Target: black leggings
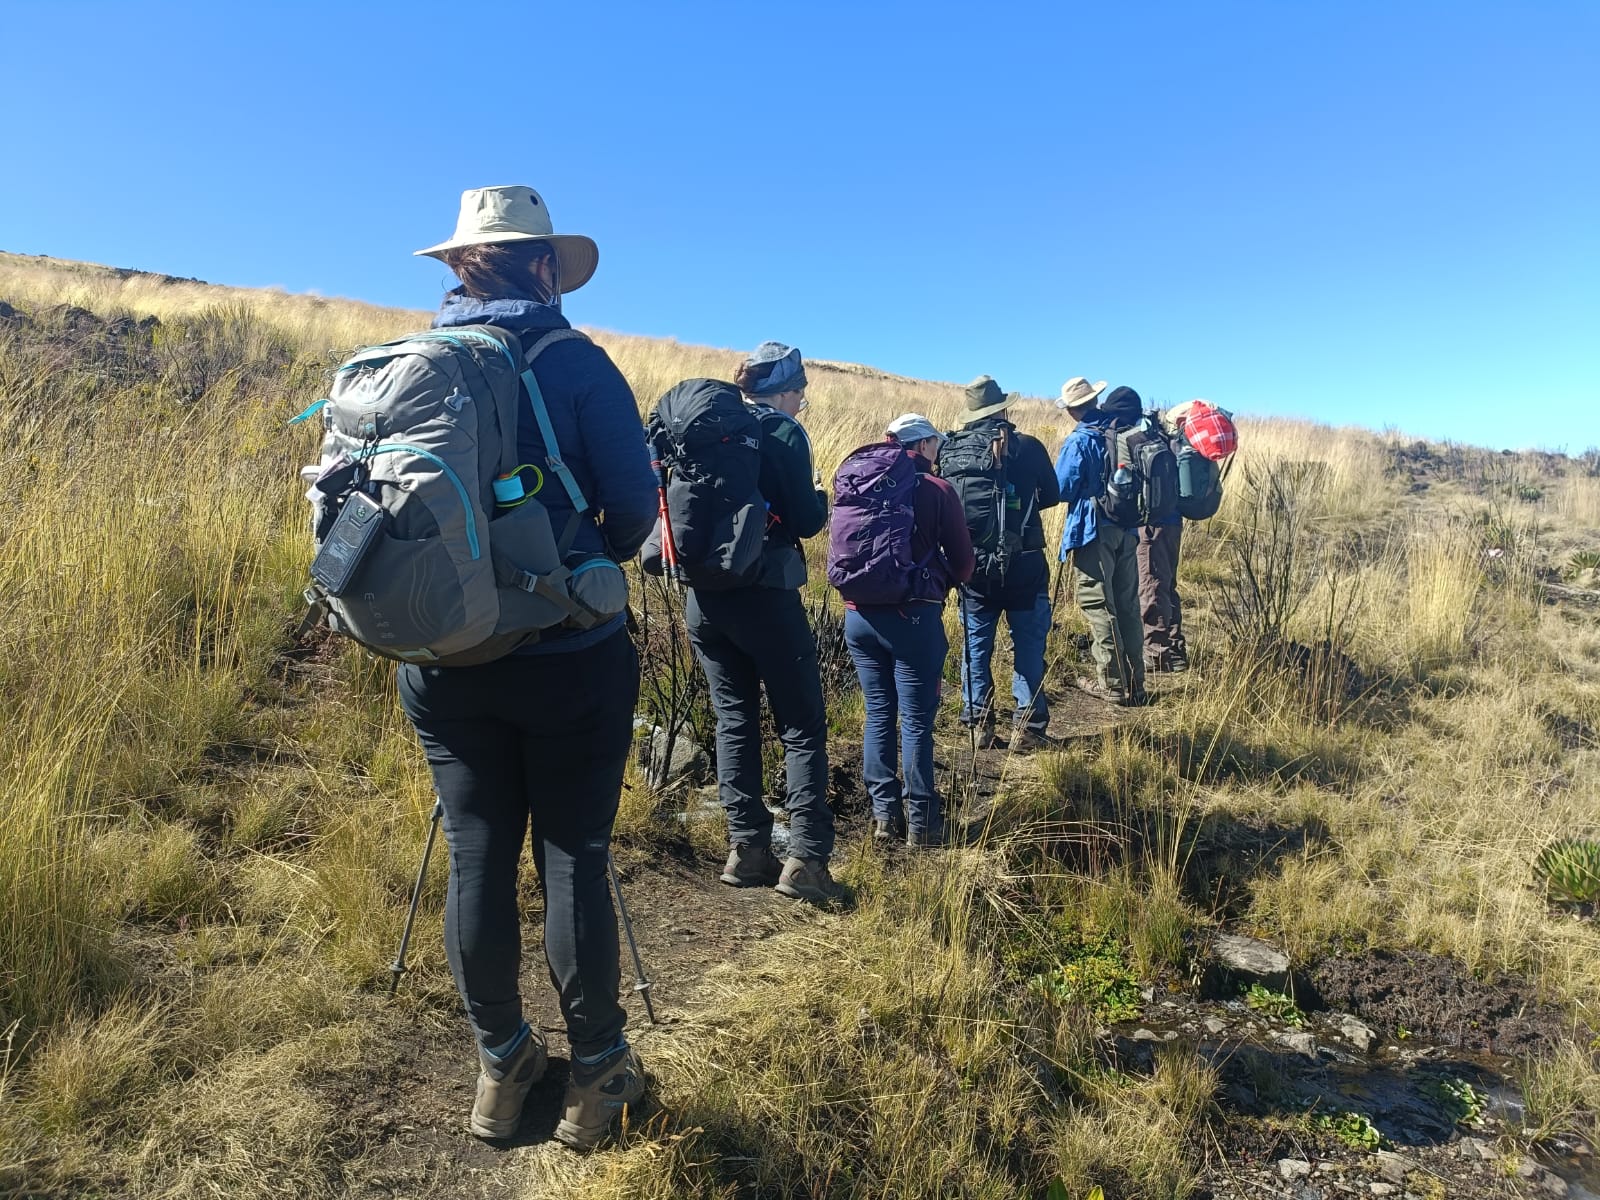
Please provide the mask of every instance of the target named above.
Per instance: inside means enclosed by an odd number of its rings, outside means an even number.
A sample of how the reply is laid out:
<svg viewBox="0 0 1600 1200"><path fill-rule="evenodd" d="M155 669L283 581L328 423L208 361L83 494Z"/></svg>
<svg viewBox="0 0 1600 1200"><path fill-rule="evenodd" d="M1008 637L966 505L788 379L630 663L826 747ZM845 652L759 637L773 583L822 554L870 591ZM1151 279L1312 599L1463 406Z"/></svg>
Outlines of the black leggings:
<svg viewBox="0 0 1600 1200"><path fill-rule="evenodd" d="M443 807L451 861L444 937L450 966L478 1038L490 1047L514 1038L524 1020L518 982L521 948L516 878L522 845L531 828L533 856L545 905L545 954L575 1054L596 1054L614 1045L626 1021L619 1003L619 943L607 877L607 857L632 730L639 680L637 655L625 631L596 645L569 653L510 656L480 667L399 669L400 698L424 748Z"/></svg>

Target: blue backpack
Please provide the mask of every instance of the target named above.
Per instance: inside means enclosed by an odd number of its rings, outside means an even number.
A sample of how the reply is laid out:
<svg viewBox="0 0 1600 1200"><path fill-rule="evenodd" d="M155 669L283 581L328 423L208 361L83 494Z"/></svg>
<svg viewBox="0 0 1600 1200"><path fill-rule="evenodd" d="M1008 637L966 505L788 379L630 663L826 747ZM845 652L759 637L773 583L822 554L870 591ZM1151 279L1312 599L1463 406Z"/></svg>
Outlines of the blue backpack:
<svg viewBox="0 0 1600 1200"><path fill-rule="evenodd" d="M860 605L892 605L902 603L911 595L913 577L924 567L912 558L912 534L915 522L914 499L919 475L908 451L892 440L862 447L848 455L834 476L834 504L830 518L827 578L846 601Z"/></svg>

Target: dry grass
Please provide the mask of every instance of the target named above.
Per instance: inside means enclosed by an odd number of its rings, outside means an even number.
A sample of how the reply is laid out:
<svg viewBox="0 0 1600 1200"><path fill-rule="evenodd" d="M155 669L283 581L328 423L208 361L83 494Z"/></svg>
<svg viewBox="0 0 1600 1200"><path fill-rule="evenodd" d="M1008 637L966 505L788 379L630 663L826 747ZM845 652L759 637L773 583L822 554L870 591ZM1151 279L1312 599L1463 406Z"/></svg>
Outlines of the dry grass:
<svg viewBox="0 0 1600 1200"><path fill-rule="evenodd" d="M1180 969L1224 900L1302 961L1333 947L1416 943L1486 969L1522 970L1592 1026L1600 1022L1600 937L1531 887L1531 861L1551 839L1600 831L1600 637L1582 611L1539 607L1536 575L1600 530L1600 488L1574 465L1437 447L1444 500L1410 496L1388 466L1395 446L1374 434L1279 420L1247 420L1224 511L1186 539L1185 584L1198 671L1123 728L1040 760L1010 759L983 847L893 876L865 853L840 851L864 902L851 916L804 917L709 980L699 1011L648 1049L667 1115L613 1153L581 1161L549 1155L546 1190L598 1196L1037 1194L1055 1176L1132 1196L1185 1196L1197 1174L1215 1080L1184 1058L1135 1080L1102 1070L1082 1008L1044 1002L1012 967L1059 958L1062 921L1105 932L1129 972ZM1 464L14 484L0 500L0 762L0 1034L0 1185L43 1195L338 1195L367 1135L342 1123L334 1097L367 1046L359 993L385 978L432 802L425 766L393 697L391 672L347 646L300 665L284 660L306 551L295 469L312 447L281 424L318 385L330 353L422 325L426 314L183 283L0 255L0 298L39 311L58 304L162 318L152 370L136 377L54 343L0 329ZM1221 631L1218 584L1232 578L1252 505L1245 474L1294 478L1297 554L1288 640L1333 643L1359 673L1347 695L1268 646L1231 644ZM822 473L908 408L953 425L960 389L815 363L807 423ZM680 377L731 372L737 353L599 333L646 407ZM1314 831L1301 850L1218 891L1206 837L1229 821ZM1588 1126L1598 1093L1591 1062L1574 1051L1531 1070L1534 1131ZM433 872L413 948L416 994L451 1012L438 921L444 872ZM642 858L668 804L633 771L618 829ZM1041 404L1021 419L1054 452L1070 424ZM1065 613L1050 657L1063 674L1076 617ZM721 838L713 820L691 826L703 849ZM840 702L837 728L854 732L860 710Z"/></svg>

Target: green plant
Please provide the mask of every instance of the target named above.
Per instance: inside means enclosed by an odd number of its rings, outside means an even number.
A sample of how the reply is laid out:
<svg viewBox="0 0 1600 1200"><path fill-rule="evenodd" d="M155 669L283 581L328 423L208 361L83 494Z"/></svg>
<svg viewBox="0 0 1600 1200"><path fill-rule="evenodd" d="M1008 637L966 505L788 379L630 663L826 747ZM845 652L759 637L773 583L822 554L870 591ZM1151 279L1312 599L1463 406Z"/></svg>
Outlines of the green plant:
<svg viewBox="0 0 1600 1200"><path fill-rule="evenodd" d="M1569 567L1574 572L1600 568L1600 550L1590 549L1575 551L1569 559Z"/></svg>
<svg viewBox="0 0 1600 1200"><path fill-rule="evenodd" d="M1314 1130L1331 1135L1351 1148L1375 1151L1381 1148L1384 1143L1383 1136L1373 1125L1369 1117L1359 1112L1346 1111L1327 1114L1319 1114L1312 1119L1311 1125Z"/></svg>
<svg viewBox="0 0 1600 1200"><path fill-rule="evenodd" d="M1137 980L1128 965L1121 944L1108 932L1083 933L1073 929L1060 948L1060 962L1028 979L1029 990L1058 1004L1088 1006L1102 1021L1115 1022L1136 1019L1140 1012L1141 995Z"/></svg>
<svg viewBox="0 0 1600 1200"><path fill-rule="evenodd" d="M1545 848L1536 859L1534 866L1535 875L1544 885L1547 892L1557 899L1577 903L1589 903L1600 899L1600 842L1586 839L1562 839Z"/></svg>
<svg viewBox="0 0 1600 1200"><path fill-rule="evenodd" d="M1543 499L1543 489L1534 485L1522 485L1516 488L1515 497L1524 502L1533 503Z"/></svg>
<svg viewBox="0 0 1600 1200"><path fill-rule="evenodd" d="M1245 1001L1248 1007L1268 1017L1296 1027L1303 1025L1304 1017L1292 998L1282 993L1271 990L1259 983L1254 983L1245 993Z"/></svg>
<svg viewBox="0 0 1600 1200"><path fill-rule="evenodd" d="M1470 1081L1457 1077L1443 1077L1425 1085L1423 1091L1439 1102L1454 1124L1475 1125L1482 1117L1487 1109L1488 1097L1486 1093L1478 1090Z"/></svg>

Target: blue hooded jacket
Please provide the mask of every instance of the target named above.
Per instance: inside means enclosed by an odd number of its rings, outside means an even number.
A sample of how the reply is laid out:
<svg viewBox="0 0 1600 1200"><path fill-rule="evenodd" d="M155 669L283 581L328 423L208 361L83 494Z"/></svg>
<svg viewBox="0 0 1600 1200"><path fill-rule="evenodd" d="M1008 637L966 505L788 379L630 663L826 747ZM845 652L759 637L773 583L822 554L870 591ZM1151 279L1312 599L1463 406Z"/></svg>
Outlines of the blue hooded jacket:
<svg viewBox="0 0 1600 1200"><path fill-rule="evenodd" d="M1071 505L1064 524L1058 557L1064 561L1070 551L1089 544L1096 539L1101 515L1097 501L1103 490L1107 463L1106 430L1112 423L1128 424L1138 420L1142 414L1139 396L1129 388L1116 388L1098 405L1084 413L1077 426L1065 441L1057 457L1055 469L1062 502Z"/></svg>
<svg viewBox="0 0 1600 1200"><path fill-rule="evenodd" d="M657 491L635 399L625 379L602 348L576 338L551 345L532 366L562 454L598 522L581 522L573 544L574 552L606 553L621 562L635 555L653 526L657 511ZM571 326L556 307L515 299L478 300L457 289L448 293L432 325L437 329L479 323L509 330L529 346L546 332ZM599 643L623 625L620 617L588 631L554 629L518 654L566 653ZM542 462L547 454L536 423L531 418L518 425L519 462ZM554 529L562 531L573 506L561 487L543 489L538 499L550 510Z"/></svg>

